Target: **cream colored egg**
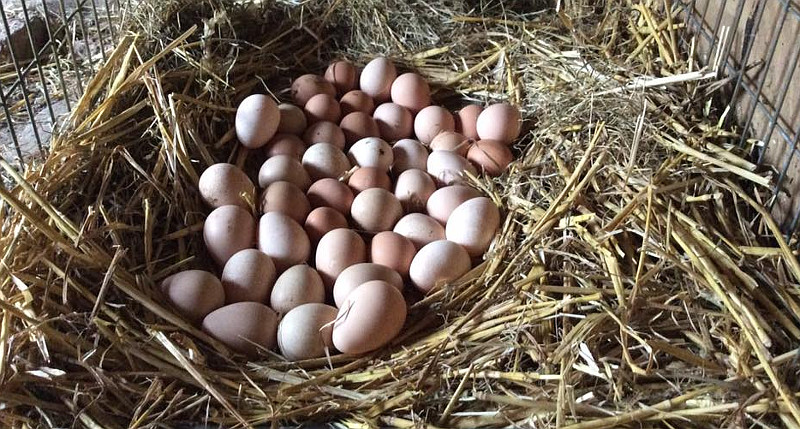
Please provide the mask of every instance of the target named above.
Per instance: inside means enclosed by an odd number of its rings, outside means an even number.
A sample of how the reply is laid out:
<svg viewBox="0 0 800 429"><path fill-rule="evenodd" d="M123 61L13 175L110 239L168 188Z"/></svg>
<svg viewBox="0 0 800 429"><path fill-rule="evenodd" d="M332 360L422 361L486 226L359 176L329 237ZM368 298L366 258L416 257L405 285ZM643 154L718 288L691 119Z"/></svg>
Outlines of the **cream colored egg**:
<svg viewBox="0 0 800 429"><path fill-rule="evenodd" d="M461 204L451 213L446 226L446 238L464 247L472 257L480 256L486 251L494 238L500 225L500 215L498 207L487 197L476 197Z"/></svg>
<svg viewBox="0 0 800 429"><path fill-rule="evenodd" d="M225 265L221 277L222 285L225 291L225 304L237 302L250 301L266 303L276 278L276 270L271 258L264 253L256 249L245 249L234 254Z"/></svg>
<svg viewBox="0 0 800 429"><path fill-rule="evenodd" d="M442 107L438 106L428 106L421 110L416 116L414 122L414 131L417 138L422 144L428 144L439 134L446 131L454 131L455 127L455 122L451 113Z"/></svg>
<svg viewBox="0 0 800 429"><path fill-rule="evenodd" d="M402 294L392 285L384 281L376 280L362 284L350 293L338 313L334 324L332 338L334 346L345 354L357 355L376 350L386 345L400 333L405 322L407 311L406 304Z"/></svg>
<svg viewBox="0 0 800 429"><path fill-rule="evenodd" d="M348 157L353 164L362 167L373 167L382 169L384 171L388 171L393 162L393 152L391 147L385 140L375 137L368 137L358 141L348 150Z"/></svg>
<svg viewBox="0 0 800 429"><path fill-rule="evenodd" d="M228 205L214 209L205 220L203 227L203 235L206 249L216 263L223 267L230 257L241 250L254 247L256 225L255 220L250 212L238 206Z"/></svg>
<svg viewBox="0 0 800 429"><path fill-rule="evenodd" d="M255 188L252 182L246 174L240 169L234 165L225 163L220 163L209 166L200 177L198 185L199 193L206 204L213 208L217 208L226 205L236 205L247 209L250 207L250 203L254 202Z"/></svg>
<svg viewBox="0 0 800 429"><path fill-rule="evenodd" d="M392 173L399 174L409 169L413 168L423 170L427 170L428 149L417 140L409 139L403 139L396 142L392 147L394 162L392 166Z"/></svg>
<svg viewBox="0 0 800 429"><path fill-rule="evenodd" d="M197 270L187 270L175 274L162 281L161 290L169 302L177 309L179 313L193 323L199 323L208 314L225 304L225 293L222 285L217 277L207 271Z"/></svg>
<svg viewBox="0 0 800 429"><path fill-rule="evenodd" d="M409 276L414 285L422 292L429 293L435 286L458 279L471 269L471 261L469 255L463 247L449 240L438 240L430 243L420 249L414 257L409 270Z"/></svg>
<svg viewBox="0 0 800 429"><path fill-rule="evenodd" d="M314 182L323 178L339 178L352 167L346 155L340 149L333 145L326 143L317 143L310 146L306 151L302 160L302 164Z"/></svg>
<svg viewBox="0 0 800 429"><path fill-rule="evenodd" d="M465 201L481 196L480 192L473 188L463 185L453 185L439 188L431 195L426 204L427 214L435 219L443 225L446 224L453 210Z"/></svg>
<svg viewBox="0 0 800 429"><path fill-rule="evenodd" d="M335 353L332 341L332 335L333 323L337 315L338 310L334 307L319 303L308 303L296 307L284 315L279 324L277 336L278 345L283 356L290 361L296 361L326 357L326 348L329 354Z"/></svg>
<svg viewBox="0 0 800 429"><path fill-rule="evenodd" d="M357 227L365 231L374 233L384 231L391 230L397 221L402 217L403 213L402 207L398 199L390 192L381 188L371 188L363 191L356 195L351 206L351 216Z"/></svg>
<svg viewBox="0 0 800 429"><path fill-rule="evenodd" d="M301 305L309 303L325 303L325 288L320 275L315 269L304 264L292 266L282 273L275 282L270 295L269 300L270 307L280 314L284 314Z"/></svg>
<svg viewBox="0 0 800 429"><path fill-rule="evenodd" d="M331 291L335 281L339 274L346 268L352 265L366 261L366 246L363 240L359 234L352 230L347 228L341 228L330 231L321 238L318 244L315 257L315 265L323 280L323 284Z"/></svg>
<svg viewBox="0 0 800 429"><path fill-rule="evenodd" d="M427 202L430 197L436 190L436 185L433 179L427 172L416 168L406 170L399 175L396 181L394 192L404 209L406 213L425 211Z"/></svg>
<svg viewBox="0 0 800 429"><path fill-rule="evenodd" d="M414 118L410 111L404 107L394 103L383 103L376 108L373 114L373 117L378 125L380 133L382 138L388 141L394 141L410 137L413 131L413 126Z"/></svg>
<svg viewBox="0 0 800 429"><path fill-rule="evenodd" d="M269 96L261 94L254 94L244 99L240 104L237 109L235 120L235 131L238 139L242 145L248 148L253 149L263 146L273 137L277 130L280 122L280 112L277 105Z"/></svg>
<svg viewBox="0 0 800 429"><path fill-rule="evenodd" d="M402 292L404 284L402 278L399 273L388 267L383 265L372 263L359 263L348 267L340 273L335 282L333 288L333 296L337 307L340 307L344 302L349 294L359 286L369 281L376 280L382 280L392 285Z"/></svg>
<svg viewBox="0 0 800 429"><path fill-rule="evenodd" d="M391 86L397 76L396 69L393 63L385 57L378 57L369 62L363 69L360 76L360 90L369 95L379 103L388 101L390 97Z"/></svg>
<svg viewBox="0 0 800 429"><path fill-rule="evenodd" d="M310 124L322 121L326 121L334 123L338 123L341 117L341 112L339 104L335 97L328 94L317 94L310 98L304 107L304 111L307 119Z"/></svg>
<svg viewBox="0 0 800 429"><path fill-rule="evenodd" d="M432 242L445 239L445 228L433 218L421 213L410 213L400 219L393 228L393 231L409 239L414 245L417 250Z"/></svg>
<svg viewBox="0 0 800 429"><path fill-rule="evenodd" d="M279 181L287 181L295 184L302 190L307 190L311 183L311 179L301 163L295 157L288 155L276 155L266 160L259 169L258 178L259 187L264 188L268 187L271 183Z"/></svg>
<svg viewBox="0 0 800 429"><path fill-rule="evenodd" d="M454 152L446 151L434 151L429 154L427 161L427 171L439 184L443 186L466 181L464 174L466 172L477 176L477 172L473 165L465 158Z"/></svg>
<svg viewBox="0 0 800 429"><path fill-rule="evenodd" d="M262 303L250 302L240 302L227 305L216 310L209 314L203 319L202 328L208 334L237 352L243 353L252 358L258 356L260 350L273 350L277 343L277 333L278 321L277 314L271 309Z"/></svg>
<svg viewBox="0 0 800 429"><path fill-rule="evenodd" d="M301 264L307 261L310 253L310 242L304 230L299 223L284 214L277 212L267 212L260 218L258 230L258 248L272 259L278 272L282 272L294 265Z"/></svg>
<svg viewBox="0 0 800 429"><path fill-rule="evenodd" d="M430 92L430 88L426 80L421 76L415 73L404 73L396 78L391 87L391 98L393 102L408 109L415 114L431 104Z"/></svg>
<svg viewBox="0 0 800 429"><path fill-rule="evenodd" d="M443 150L455 152L462 156L466 157L468 151L473 141L461 134L451 131L447 131L437 135L430 143L430 147L432 151Z"/></svg>

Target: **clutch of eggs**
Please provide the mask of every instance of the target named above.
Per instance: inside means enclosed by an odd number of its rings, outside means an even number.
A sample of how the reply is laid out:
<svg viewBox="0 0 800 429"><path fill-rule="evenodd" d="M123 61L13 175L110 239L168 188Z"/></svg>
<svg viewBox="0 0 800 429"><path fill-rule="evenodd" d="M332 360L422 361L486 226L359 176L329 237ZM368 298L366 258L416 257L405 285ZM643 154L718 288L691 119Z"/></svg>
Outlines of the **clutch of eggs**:
<svg viewBox="0 0 800 429"><path fill-rule="evenodd" d="M465 173L501 176L514 159L509 147L520 135L521 113L511 104L469 105L454 113L431 103L431 90L424 78L415 73L399 73L387 58L375 58L360 71L346 60L332 63L322 76L307 74L294 79L290 91L292 103L277 104L270 96L255 94L240 102L235 119L235 132L239 143L265 160L258 171L246 171L225 162L208 166L198 181L199 195L211 210L202 229L207 252L217 267L179 272L161 282L162 294L180 314L232 349L252 357L277 347L287 360L313 359L339 352L356 355L372 352L391 342L402 330L408 310L404 294L412 287L425 294L466 274L490 247L502 222L497 204L465 184Z"/></svg>

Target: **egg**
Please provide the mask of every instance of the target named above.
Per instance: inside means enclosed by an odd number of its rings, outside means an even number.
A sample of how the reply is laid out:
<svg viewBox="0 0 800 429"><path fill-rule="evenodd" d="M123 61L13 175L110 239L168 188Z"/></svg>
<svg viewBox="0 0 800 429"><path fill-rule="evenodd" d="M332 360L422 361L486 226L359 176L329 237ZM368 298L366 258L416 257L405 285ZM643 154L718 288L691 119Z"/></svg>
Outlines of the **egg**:
<svg viewBox="0 0 800 429"><path fill-rule="evenodd" d="M360 167L353 172L348 180L348 185L356 194L366 189L373 188L382 188L387 190L391 190L391 180L388 174L383 169L374 167Z"/></svg>
<svg viewBox="0 0 800 429"><path fill-rule="evenodd" d="M350 145L364 138L371 137L380 137L380 131L377 122L367 113L357 111L346 115L341 121L339 126L344 132L346 144Z"/></svg>
<svg viewBox="0 0 800 429"><path fill-rule="evenodd" d="M304 192L293 183L284 181L272 182L262 194L260 203L261 213L274 212L283 213L299 223L304 222L311 208Z"/></svg>
<svg viewBox="0 0 800 429"><path fill-rule="evenodd" d="M235 302L250 301L266 303L276 278L276 270L271 258L264 253L256 249L245 249L234 254L224 266L221 277L221 282L224 289L225 303L230 304Z"/></svg>
<svg viewBox="0 0 800 429"><path fill-rule="evenodd" d="M325 289L320 274L313 268L306 264L292 266L282 273L275 282L270 295L269 300L270 307L280 314L284 314L301 305L309 303L325 303Z"/></svg>
<svg viewBox="0 0 800 429"><path fill-rule="evenodd" d="M340 307L345 301L348 295L359 286L369 281L376 280L381 280L386 282L393 286L402 292L404 284L401 276L394 270L386 266L373 263L359 263L348 267L340 273L335 282L333 288L333 296L337 307Z"/></svg>
<svg viewBox="0 0 800 429"><path fill-rule="evenodd" d="M299 136L303 134L307 126L307 121L304 113L302 109L292 104L287 103L283 103L278 105L280 117L277 133L289 134Z"/></svg>
<svg viewBox="0 0 800 429"><path fill-rule="evenodd" d="M249 211L235 205L227 205L215 209L208 215L203 226L203 235L206 249L216 263L223 267L230 257L241 250L253 247L256 228L255 220Z"/></svg>
<svg viewBox="0 0 800 429"><path fill-rule="evenodd" d="M352 90L343 95L340 100L340 107L342 115L345 116L356 111L364 113L371 116L375 108L374 99L362 91L358 90Z"/></svg>
<svg viewBox="0 0 800 429"><path fill-rule="evenodd" d="M331 144L325 143L317 143L308 147L302 159L302 164L314 182L323 178L338 178L350 169L350 163L346 155L337 147Z"/></svg>
<svg viewBox="0 0 800 429"><path fill-rule="evenodd" d="M456 118L456 131L471 139L476 140L480 139L477 132L477 120L483 109L480 105L473 105L475 104L466 106L457 112Z"/></svg>
<svg viewBox="0 0 800 429"><path fill-rule="evenodd" d="M403 278L407 278L409 274L409 267L416 253L416 249L411 241L405 237L392 231L384 231L375 235L372 239L370 245L370 261L376 264L387 266L400 274Z"/></svg>
<svg viewBox="0 0 800 429"><path fill-rule="evenodd" d="M345 135L341 128L333 122L323 121L319 121L309 126L306 130L303 136L304 142L309 146L318 143L328 143L340 149L344 149L345 145Z"/></svg>
<svg viewBox="0 0 800 429"><path fill-rule="evenodd" d="M502 103L489 106L482 111L478 117L476 125L477 135L482 139L497 140L509 144L519 137L521 130L521 116L519 111L516 107L506 103Z"/></svg>
<svg viewBox="0 0 800 429"><path fill-rule="evenodd" d="M325 357L326 349L333 355L332 329L338 310L334 307L319 303L308 303L296 307L284 315L278 327L277 342L283 356L290 361L297 361Z"/></svg>
<svg viewBox="0 0 800 429"><path fill-rule="evenodd" d="M421 76L415 73L404 73L396 78L391 87L391 100L395 103L406 108L415 114L431 104L430 88L426 80Z"/></svg>
<svg viewBox="0 0 800 429"><path fill-rule="evenodd" d="M447 131L454 131L455 127L454 119L451 113L445 109L439 106L428 106L421 110L416 116L414 122L414 131L417 138L422 144L430 144L434 137L440 133Z"/></svg>
<svg viewBox="0 0 800 429"><path fill-rule="evenodd" d="M327 94L333 97L336 95L336 90L333 84L332 84L320 76L312 74L307 74L301 76L294 80L291 86L291 92L294 103L299 106L305 106L309 99L315 95L320 94Z"/></svg>
<svg viewBox="0 0 800 429"><path fill-rule="evenodd" d="M414 168L403 171L397 178L394 191L395 196L397 197L406 213L415 212L421 212L425 210L427 201L436 190L436 184L430 175L426 172L422 170Z"/></svg>
<svg viewBox="0 0 800 429"><path fill-rule="evenodd" d="M184 317L194 324L199 323L208 314L225 304L225 293L222 285L217 277L207 271L197 270L187 270L175 274L162 281L161 290L167 299L178 311Z"/></svg>
<svg viewBox="0 0 800 429"><path fill-rule="evenodd" d="M453 210L464 202L481 196L480 192L473 188L462 185L453 185L439 188L431 195L426 204L427 214L435 219L443 225L446 224Z"/></svg>
<svg viewBox="0 0 800 429"><path fill-rule="evenodd" d="M202 321L202 329L212 337L234 350L253 358L258 355L259 350L273 350L277 343L277 331L278 319L276 313L264 304L253 302L239 302L224 306L207 315Z"/></svg>
<svg viewBox="0 0 800 429"><path fill-rule="evenodd" d="M268 96L261 94L255 94L249 96L242 101L237 109L235 119L235 131L237 138L242 145L250 149L258 148L264 145L273 137L277 130L280 120L280 113L277 104Z"/></svg>
<svg viewBox="0 0 800 429"><path fill-rule="evenodd" d="M356 69L354 65L347 61L335 61L328 66L324 75L325 80L333 84L336 89L338 94L341 95L346 93L354 88L356 84Z"/></svg>
<svg viewBox="0 0 800 429"><path fill-rule="evenodd" d="M332 339L334 346L345 354L357 355L373 351L387 344L399 334L405 322L407 311L405 300L400 292L392 285L384 281L376 280L362 284L350 293L338 312L333 328Z"/></svg>
<svg viewBox="0 0 800 429"><path fill-rule="evenodd" d="M447 131L437 135L430 143L430 147L432 151L442 150L454 152L462 156L466 156L469 149L473 141L467 138L462 134L451 131Z"/></svg>
<svg viewBox="0 0 800 429"><path fill-rule="evenodd" d="M342 213L330 207L319 207L311 211L305 221L304 228L312 244L314 247L326 233L335 229L348 227L347 219Z"/></svg>
<svg viewBox="0 0 800 429"><path fill-rule="evenodd" d="M308 259L310 252L310 242L304 230L299 223L284 214L277 212L269 212L262 215L258 227L258 248L272 259L278 272L282 272L291 266L303 263Z"/></svg>
<svg viewBox="0 0 800 429"><path fill-rule="evenodd" d="M323 178L313 183L306 194L312 207L331 207L346 216L350 214L351 206L354 198L354 194L348 186L340 181L332 178Z"/></svg>
<svg viewBox="0 0 800 429"><path fill-rule="evenodd" d="M465 180L464 172L468 172L473 175L477 175L477 172L467 159L454 152L446 151L434 151L428 156L427 165L427 172L432 175L439 185L450 185L454 183L461 182Z"/></svg>
<svg viewBox="0 0 800 429"><path fill-rule="evenodd" d="M384 171L388 171L393 162L393 152L391 147L385 140L375 137L369 137L356 141L348 151L348 158L353 164L362 167L373 167L378 168Z"/></svg>
<svg viewBox="0 0 800 429"><path fill-rule="evenodd" d="M288 155L277 155L267 159L262 165L259 170L258 177L258 183L261 188L266 188L272 183L278 181L287 181L293 183L303 190L307 189L311 183L311 179L301 163L295 157Z"/></svg>
<svg viewBox="0 0 800 429"><path fill-rule="evenodd" d="M385 57L378 57L367 63L361 72L359 84L361 90L380 103L388 101L390 97L391 86L397 76L396 69L393 63Z"/></svg>
<svg viewBox="0 0 800 429"><path fill-rule="evenodd" d="M420 249L414 257L409 269L409 276L413 284L424 293L428 293L438 284L450 282L459 278L469 271L471 267L471 262L468 252L460 245L448 240L439 240L430 243Z"/></svg>
<svg viewBox="0 0 800 429"><path fill-rule="evenodd" d="M321 277L326 288L332 288L335 280L344 269L352 265L366 261L366 247L364 241L355 231L345 228L335 229L325 234L320 240L317 247L315 258L315 266Z"/></svg>
<svg viewBox="0 0 800 429"><path fill-rule="evenodd" d="M446 239L463 246L472 257L480 256L487 250L500 226L500 215L498 207L487 197L477 197L464 202L453 210L446 224Z"/></svg>
<svg viewBox="0 0 800 429"><path fill-rule="evenodd" d="M390 192L381 188L371 188L363 191L356 195L351 206L351 216L357 227L365 231L374 233L384 231L391 230L397 221L402 217L403 213L402 207L398 199Z"/></svg>
<svg viewBox="0 0 800 429"><path fill-rule="evenodd" d="M414 245L417 250L432 242L445 239L445 228L434 219L427 215L420 213L411 213L402 217L394 226L393 231L409 239Z"/></svg>
<svg viewBox="0 0 800 429"><path fill-rule="evenodd" d="M317 94L310 98L305 105L304 110L308 122L312 124L321 121L326 121L335 123L339 121L341 114L339 103L334 97L328 94Z"/></svg>
<svg viewBox="0 0 800 429"><path fill-rule="evenodd" d="M203 172L199 179L198 187L201 197L206 204L214 209L226 205L236 205L247 209L250 207L250 203L254 202L255 188L252 182L246 174L240 169L234 165L225 163L219 163L210 166Z"/></svg>
<svg viewBox="0 0 800 429"><path fill-rule="evenodd" d="M410 137L413 130L413 126L414 118L410 111L404 107L393 103L383 103L375 109L373 116L378 126L381 137L386 140L393 141Z"/></svg>
<svg viewBox="0 0 800 429"><path fill-rule="evenodd" d="M276 134L264 147L264 153L268 159L269 158L280 155L287 155L298 160L300 160L306 149L306 144L297 135L291 134L282 134Z"/></svg>
<svg viewBox="0 0 800 429"><path fill-rule="evenodd" d="M427 170L428 149L417 140L409 139L403 139L396 142L392 147L393 157L394 161L392 167L392 173L399 174L410 169L414 169Z"/></svg>
<svg viewBox="0 0 800 429"><path fill-rule="evenodd" d="M513 155L507 145L499 141L493 140L479 140L471 146L467 155L467 159L488 175L494 177L502 175L513 160Z"/></svg>

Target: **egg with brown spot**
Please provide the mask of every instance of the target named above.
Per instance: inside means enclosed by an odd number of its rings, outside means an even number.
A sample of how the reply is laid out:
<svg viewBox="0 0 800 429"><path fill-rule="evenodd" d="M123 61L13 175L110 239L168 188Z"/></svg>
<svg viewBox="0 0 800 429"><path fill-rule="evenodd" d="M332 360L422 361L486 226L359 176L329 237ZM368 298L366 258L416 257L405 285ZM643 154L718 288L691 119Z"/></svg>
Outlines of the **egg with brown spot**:
<svg viewBox="0 0 800 429"><path fill-rule="evenodd" d="M352 90L343 95L339 101L342 114L344 116L357 111L362 112L368 115L372 115L375 108L374 99L362 91L358 90Z"/></svg>
<svg viewBox="0 0 800 429"><path fill-rule="evenodd" d="M294 80L291 86L291 92L294 103L299 106L305 106L309 99L315 95L320 94L327 94L333 97L336 97L336 90L333 84L330 83L321 76L311 74L307 74L301 76Z"/></svg>
<svg viewBox="0 0 800 429"><path fill-rule="evenodd" d="M345 145L345 135L341 128L335 123L327 121L319 121L309 126L303 136L304 142L309 146L318 143L327 143L335 146L340 149L344 149Z"/></svg>

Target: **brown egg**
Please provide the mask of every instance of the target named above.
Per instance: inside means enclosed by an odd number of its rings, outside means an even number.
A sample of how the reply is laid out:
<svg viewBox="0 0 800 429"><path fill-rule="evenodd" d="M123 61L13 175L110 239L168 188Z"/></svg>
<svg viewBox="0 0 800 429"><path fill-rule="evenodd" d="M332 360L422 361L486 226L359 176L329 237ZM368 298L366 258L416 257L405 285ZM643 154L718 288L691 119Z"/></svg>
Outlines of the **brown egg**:
<svg viewBox="0 0 800 429"><path fill-rule="evenodd" d="M476 129L480 139L497 140L509 144L519 137L521 130L521 116L519 111L516 107L506 103L501 103L489 106L480 113L476 125Z"/></svg>
<svg viewBox="0 0 800 429"><path fill-rule="evenodd" d="M339 95L345 94L356 86L356 69L354 65L347 61L335 61L329 65L324 75L325 80L326 80L335 86Z"/></svg>
<svg viewBox="0 0 800 429"><path fill-rule="evenodd" d="M360 167L353 172L348 181L348 185L353 191L356 194L366 189L373 188L382 188L387 190L391 190L391 180L388 174L383 169L374 167Z"/></svg>
<svg viewBox="0 0 800 429"><path fill-rule="evenodd" d="M328 94L318 94L311 97L305 106L304 109L308 122L312 124L321 121L326 121L335 123L339 121L341 113L338 101L332 96Z"/></svg>
<svg viewBox="0 0 800 429"><path fill-rule="evenodd" d="M354 194L348 186L340 181L332 178L324 178L315 182L309 189L306 195L312 207L331 207L346 216L350 214L351 206L354 198Z"/></svg>
<svg viewBox="0 0 800 429"><path fill-rule="evenodd" d="M409 267L416 253L416 249L411 241L405 237L392 231L384 231L377 234L372 238L370 246L370 261L374 263L386 266L399 273L403 278L407 278L409 274Z"/></svg>
<svg viewBox="0 0 800 429"><path fill-rule="evenodd" d="M291 134L276 134L264 147L264 152L267 158L269 158L280 155L287 155L298 160L300 160L306 149L306 144L297 135Z"/></svg>
<svg viewBox="0 0 800 429"><path fill-rule="evenodd" d="M466 106L459 111L456 116L456 131L462 134L466 137L477 141L479 138L477 131L477 121L480 114L483 110L483 107L474 104Z"/></svg>
<svg viewBox="0 0 800 429"><path fill-rule="evenodd" d="M428 244L420 249L415 256L410 266L409 275L412 282L421 292L428 293L437 285L458 279L470 270L471 264L470 256L463 247L451 241L445 240L439 240Z"/></svg>
<svg viewBox="0 0 800 429"><path fill-rule="evenodd" d="M200 176L198 186L200 195L206 204L214 209L226 205L236 205L249 210L249 202L254 202L255 188L252 182L246 174L240 169L234 165L225 163L220 163L209 166Z"/></svg>
<svg viewBox="0 0 800 429"><path fill-rule="evenodd" d="M392 147L394 162L392 166L392 172L397 175L409 169L419 169L423 171L427 169L427 163L428 151L426 147L416 140L410 139L403 139L396 142Z"/></svg>
<svg viewBox="0 0 800 429"><path fill-rule="evenodd" d="M293 183L285 181L278 181L270 184L264 191L261 196L260 205L261 213L274 212L283 213L299 223L304 222L311 208L304 192Z"/></svg>
<svg viewBox="0 0 800 429"><path fill-rule="evenodd" d="M351 216L356 225L362 230L375 233L377 232L391 230L397 221L402 217L403 213L402 207L398 199L390 192L381 188L372 188L363 191L356 195L351 206Z"/></svg>
<svg viewBox="0 0 800 429"><path fill-rule="evenodd" d="M290 267L278 277L273 288L269 299L270 307L280 314L284 314L301 305L309 303L325 303L325 290L319 273L314 269L307 265L303 264Z"/></svg>
<svg viewBox="0 0 800 429"><path fill-rule="evenodd" d="M178 311L182 315L192 323L197 324L208 314L225 304L225 294L222 284L214 275L206 271L198 270L187 270L175 274L162 281L161 289L167 299Z"/></svg>
<svg viewBox="0 0 800 429"><path fill-rule="evenodd" d="M376 280L381 280L390 284L402 292L404 286L402 278L396 271L386 266L373 263L359 263L348 267L340 273L335 282L333 288L333 296L337 307L341 306L351 292L359 286L369 281Z"/></svg>
<svg viewBox="0 0 800 429"><path fill-rule="evenodd" d="M259 170L258 177L258 183L261 188L266 188L272 183L278 181L287 181L293 183L303 190L307 189L311 183L311 179L303 167L300 161L289 155L277 155L267 159L262 165Z"/></svg>
<svg viewBox="0 0 800 429"><path fill-rule="evenodd" d="M447 239L463 246L472 257L480 256L486 251L494 238L500 225L500 215L498 207L487 197L477 197L460 204L452 213L447 221L446 234Z"/></svg>
<svg viewBox="0 0 800 429"><path fill-rule="evenodd" d="M276 269L270 257L256 249L245 249L234 254L225 265L221 277L221 282L225 292L225 303L230 304L235 302L250 301L266 303L276 278Z"/></svg>
<svg viewBox="0 0 800 429"><path fill-rule="evenodd" d="M232 349L253 358L263 349L270 350L274 349L277 343L277 331L278 319L276 313L264 304L253 302L240 302L224 306L207 315L203 320L202 327L204 331Z"/></svg>
<svg viewBox="0 0 800 429"><path fill-rule="evenodd" d="M513 155L507 145L502 142L494 140L479 140L472 145L467 155L467 159L488 175L493 177L497 177L504 173L508 166L513 160Z"/></svg>
<svg viewBox="0 0 800 429"><path fill-rule="evenodd" d="M481 196L480 192L473 188L462 185L451 185L436 190L429 198L426 205L428 215L435 219L443 225L446 224L453 210L464 202Z"/></svg>
<svg viewBox="0 0 800 429"><path fill-rule="evenodd" d="M345 135L341 128L334 123L326 121L320 121L309 126L304 134L304 140L307 145L310 146L317 143L328 143L340 149L344 149L345 145Z"/></svg>
<svg viewBox="0 0 800 429"><path fill-rule="evenodd" d="M445 228L434 219L427 215L420 213L410 213L399 220L394 227L393 231L409 239L414 245L417 250L432 242L445 239Z"/></svg>
<svg viewBox="0 0 800 429"><path fill-rule="evenodd" d="M466 181L464 174L466 172L477 176L477 172L467 159L454 152L446 151L434 151L428 156L427 165L427 172L441 185L451 185L451 184Z"/></svg>
<svg viewBox="0 0 800 429"><path fill-rule="evenodd" d="M332 333L333 323L337 315L338 310L334 307L319 303L308 303L296 307L284 315L279 324L277 338L278 345L283 355L287 360L294 361L325 357L327 348L329 354L335 353L332 341Z"/></svg>
<svg viewBox="0 0 800 429"><path fill-rule="evenodd" d="M340 121L340 127L344 132L346 144L350 145L366 137L380 137L380 132L377 123L369 114L357 111L347 115Z"/></svg>
<svg viewBox="0 0 800 429"><path fill-rule="evenodd" d="M305 169L314 182L323 178L339 178L351 168L350 164L346 155L337 147L331 144L325 143L316 143L307 148L302 160L302 164Z"/></svg>
<svg viewBox="0 0 800 429"><path fill-rule="evenodd" d="M279 133L290 134L298 136L302 135L307 126L307 122L305 114L301 108L292 104L287 103L283 103L278 105L280 116L280 120L277 131Z"/></svg>
<svg viewBox="0 0 800 429"><path fill-rule="evenodd" d="M277 272L281 273L291 266L303 263L308 260L310 252L310 242L303 228L295 221L282 213L274 212L269 212L262 215L258 226L258 248L269 256L275 265Z"/></svg>
<svg viewBox="0 0 800 429"><path fill-rule="evenodd" d="M369 62L363 69L360 76L360 89L364 92L369 95L379 103L387 102L390 97L391 86L397 76L396 69L393 63L389 60L383 57L378 57Z"/></svg>
<svg viewBox="0 0 800 429"><path fill-rule="evenodd" d="M393 162L393 152L391 147L387 142L380 138L376 137L367 137L354 143L350 148L348 152L348 158L353 165L357 165L361 167L373 167L388 171Z"/></svg>
<svg viewBox="0 0 800 429"><path fill-rule="evenodd" d="M352 291L338 312L333 329L332 339L335 347L346 354L356 355L373 351L387 344L399 334L405 322L407 311L406 304L402 294L395 287L384 281L374 280L363 284Z"/></svg>
<svg viewBox="0 0 800 429"><path fill-rule="evenodd" d="M312 246L316 246L319 241L326 233L335 229L348 227L347 219L342 213L330 207L319 207L311 211L305 221L304 228L311 242Z"/></svg>
<svg viewBox="0 0 800 429"><path fill-rule="evenodd" d="M426 80L416 73L404 73L396 78L391 87L391 98L393 102L408 109L415 114L431 104L430 92L430 88Z"/></svg>
<svg viewBox="0 0 800 429"><path fill-rule="evenodd" d="M366 247L364 241L355 231L345 228L331 230L321 238L318 244L315 257L315 265L328 291L331 291L335 280L344 269L350 266L358 263L365 262L366 258Z"/></svg>
<svg viewBox="0 0 800 429"><path fill-rule="evenodd" d="M342 115L344 116L357 111L365 113L368 115L372 115L375 108L374 99L362 91L358 90L352 90L343 95L340 100L340 107Z"/></svg>
<svg viewBox="0 0 800 429"><path fill-rule="evenodd" d="M301 76L293 81L291 88L292 97L295 105L301 106L305 106L309 99L315 95L320 94L326 94L335 97L336 93L335 86L320 76L312 74L307 74Z"/></svg>
<svg viewBox="0 0 800 429"><path fill-rule="evenodd" d="M230 257L241 250L253 247L256 229L255 220L249 211L235 205L228 205L214 209L206 218L203 228L203 236L207 251L219 266L224 266Z"/></svg>
<svg viewBox="0 0 800 429"><path fill-rule="evenodd" d="M414 131L417 138L422 144L430 144L434 137L440 133L447 131L454 131L455 127L455 123L452 114L445 109L439 106L428 106L423 109L416 115L414 123Z"/></svg>
<svg viewBox="0 0 800 429"><path fill-rule="evenodd" d="M429 174L422 170L416 169L409 169L400 174L396 181L394 193L403 207L406 213L425 211L426 205L429 198L436 190L436 184Z"/></svg>
<svg viewBox="0 0 800 429"><path fill-rule="evenodd" d="M467 138L462 134L450 131L446 131L437 135L430 143L430 147L432 151L440 150L451 151L456 153L462 156L466 156L469 149L473 141Z"/></svg>
<svg viewBox="0 0 800 429"><path fill-rule="evenodd" d="M395 141L401 139L410 137L413 131L413 125L414 119L410 111L404 107L393 103L383 103L376 108L373 117L378 125L380 134L382 138L388 141Z"/></svg>
<svg viewBox="0 0 800 429"><path fill-rule="evenodd" d="M277 104L268 96L261 94L255 94L249 96L242 101L237 109L235 120L235 131L238 139L242 145L250 149L258 148L264 145L273 137L277 130L280 120L280 113Z"/></svg>

